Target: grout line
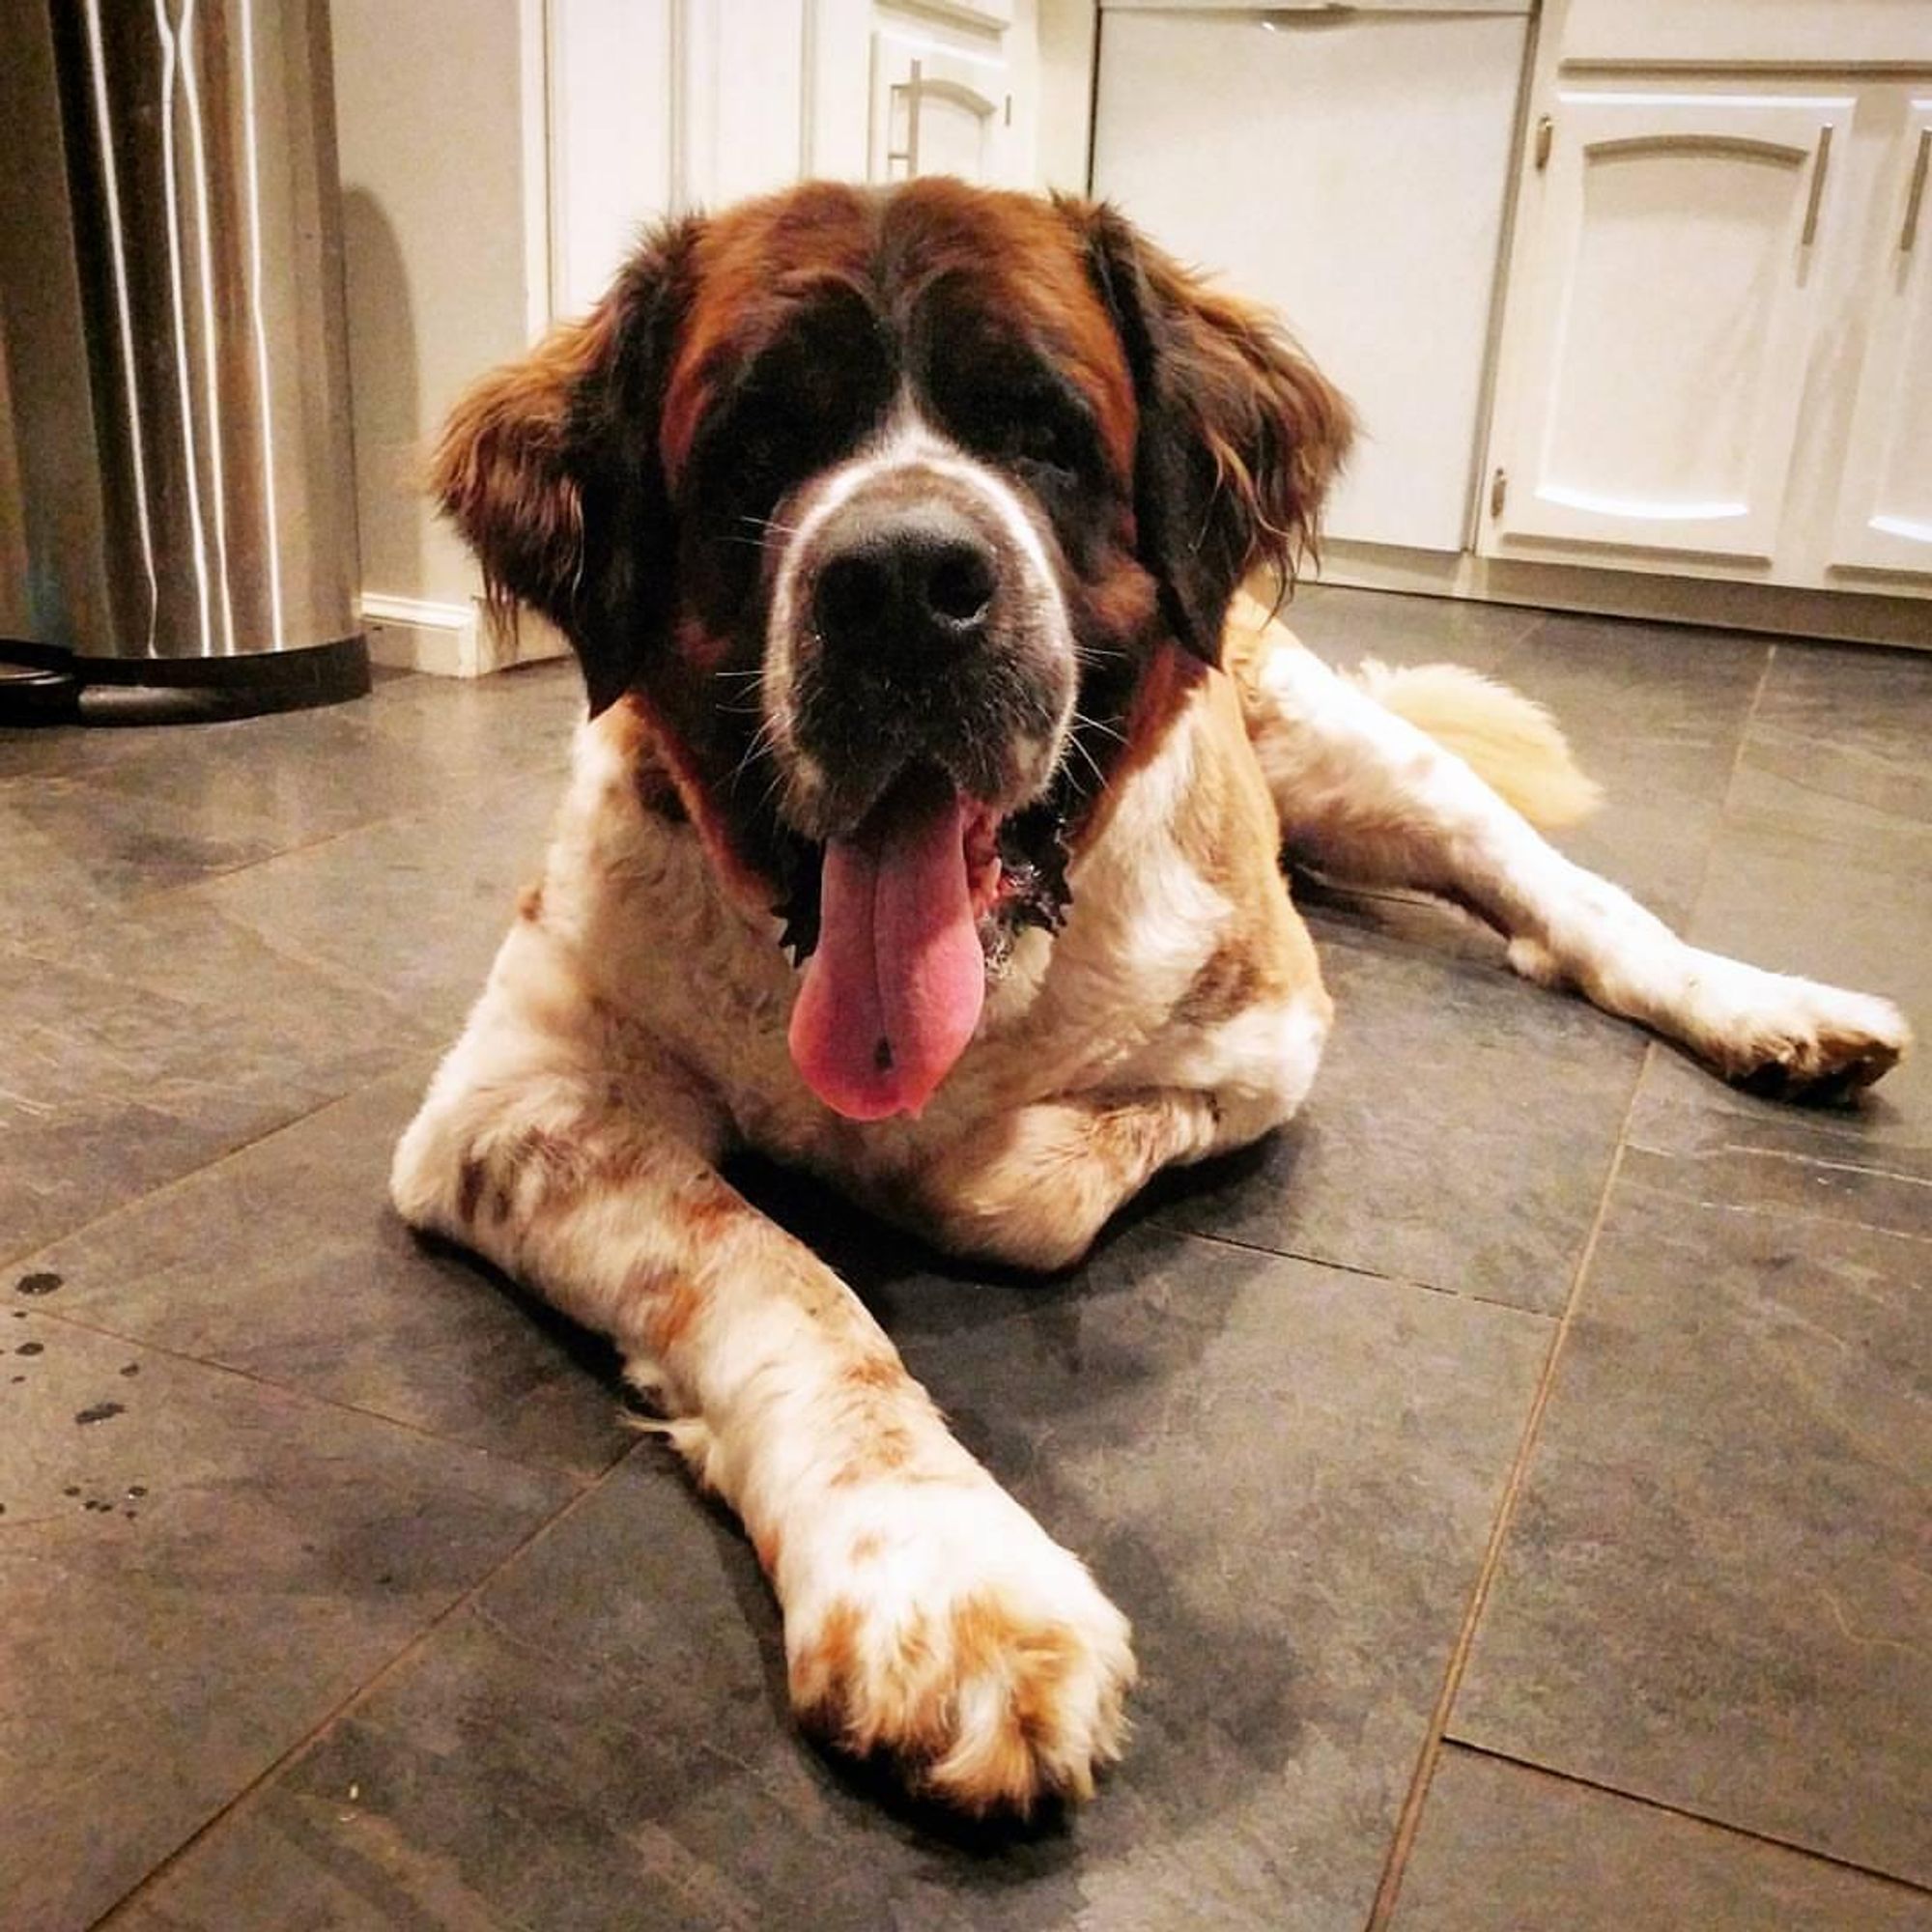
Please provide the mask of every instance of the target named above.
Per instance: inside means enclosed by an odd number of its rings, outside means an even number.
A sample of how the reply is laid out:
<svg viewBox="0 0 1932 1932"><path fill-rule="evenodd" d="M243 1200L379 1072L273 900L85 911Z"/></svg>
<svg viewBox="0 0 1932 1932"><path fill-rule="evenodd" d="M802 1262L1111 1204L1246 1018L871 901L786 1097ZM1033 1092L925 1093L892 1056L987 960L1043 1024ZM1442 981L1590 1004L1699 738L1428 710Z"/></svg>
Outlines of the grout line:
<svg viewBox="0 0 1932 1932"><path fill-rule="evenodd" d="M1601 1197L1539 1378L1488 1538L1474 1586L1455 1642L1390 1846L1367 1925L1367 1932L1381 1932L1389 1924L1453 1711L1527 1477L1565 1347L1574 1322L1624 1160L1625 1136L1648 1062L1649 1050L1634 1083Z"/></svg>
<svg viewBox="0 0 1932 1932"><path fill-rule="evenodd" d="M11 1270L87 1235L120 1215L168 1196L226 1166L234 1159L283 1133L309 1122L329 1110L364 1095L377 1087L401 1076L414 1060L428 1060L438 1049L426 1043L400 1058L393 1066L341 1093L322 1098L223 1149L199 1165L105 1208L49 1237L35 1237L33 1246L14 1251L0 1250L0 1270Z"/></svg>
<svg viewBox="0 0 1932 1932"><path fill-rule="evenodd" d="M233 864L215 867L174 884L131 892L125 899L104 903L97 912L104 918L117 912L145 910L297 857L306 858L343 840L409 822L453 812L460 804L473 801L469 793L453 793L382 813L365 820L326 832ZM485 795L492 795L542 778L560 788L568 780L568 763L563 762L554 772L534 771L485 781ZM118 794L114 796L138 802L139 794ZM445 777L444 784L470 783ZM24 951L31 942L14 942ZM72 781L85 782L84 774Z"/></svg>
<svg viewBox="0 0 1932 1932"><path fill-rule="evenodd" d="M36 1306L26 1311L40 1320L218 1377L228 1377L296 1403L388 1427L459 1454L475 1456L541 1477L559 1477L582 1486L601 1480L611 1464L587 1476L562 1463L528 1461L526 1456L447 1433L386 1411L370 1408L301 1384L281 1380L216 1356L193 1354L154 1340L77 1316ZM623 1394L611 1391L613 1410L623 1414Z"/></svg>
<svg viewBox="0 0 1932 1932"><path fill-rule="evenodd" d="M618 1458L611 1466L534 1525L498 1561L425 1624L384 1663L334 1706L156 1862L95 1922L95 1932L101 1932L158 1884L218 1828L262 1798L281 1774L312 1749L426 1647L443 1628L478 1599L489 1585L541 1538L587 1503L637 1453L643 1453L641 1443Z"/></svg>
<svg viewBox="0 0 1932 1932"><path fill-rule="evenodd" d="M1393 1287L1419 1291L1450 1301L1469 1303L1529 1317L1546 1322L1557 1320L1555 1313L1407 1276L1387 1273L1366 1264L1350 1263L1298 1249L1271 1247L1262 1242L1198 1229L1181 1222L1166 1220L1157 1212L1149 1215L1142 1225L1200 1241L1271 1259L1292 1261Z"/></svg>
<svg viewBox="0 0 1932 1932"><path fill-rule="evenodd" d="M1732 803L1762 703L1777 655L1778 645L1774 641L1767 645L1765 660L1740 729L1724 788L1719 801L1717 819L1684 923L1687 931L1694 926L1705 897L1716 860L1718 846L1726 831L1733 828Z"/></svg>
<svg viewBox="0 0 1932 1932"><path fill-rule="evenodd" d="M1785 1836L1750 1828L1688 1806L1634 1791L1580 1774L1559 1769L1458 1736L1444 1740L1455 1749L1532 1773L1537 1776L1613 1798L1647 1810L1681 1819L1743 1840L1771 1847L1920 1896L1932 1896L1932 1888L1886 1870L1820 1850Z"/></svg>

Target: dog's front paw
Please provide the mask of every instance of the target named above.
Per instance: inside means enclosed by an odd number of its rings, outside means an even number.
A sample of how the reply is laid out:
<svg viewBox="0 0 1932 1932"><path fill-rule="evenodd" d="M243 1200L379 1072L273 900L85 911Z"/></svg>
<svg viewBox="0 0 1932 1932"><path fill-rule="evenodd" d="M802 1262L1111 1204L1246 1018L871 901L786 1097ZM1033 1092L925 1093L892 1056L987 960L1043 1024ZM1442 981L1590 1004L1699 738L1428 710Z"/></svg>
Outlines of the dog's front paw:
<svg viewBox="0 0 1932 1932"><path fill-rule="evenodd" d="M810 1531L810 1551L787 1551L786 1631L791 1701L805 1725L855 1754L889 1753L912 1787L976 1816L1002 1810L1024 1815L1043 1797L1090 1797L1095 1769L1118 1758L1124 1729L1122 1699L1135 1675L1127 1623L1076 1560L994 1485L904 1485L887 1482L828 1512Z"/></svg>
<svg viewBox="0 0 1932 1932"><path fill-rule="evenodd" d="M1718 1065L1734 1084L1753 1093L1778 1098L1816 1101L1832 1100L1875 1082L1906 1056L1913 1038L1905 1017L1888 1001L1798 979L1741 969L1747 977L1720 989L1729 995L1734 1016L1717 1032Z"/></svg>

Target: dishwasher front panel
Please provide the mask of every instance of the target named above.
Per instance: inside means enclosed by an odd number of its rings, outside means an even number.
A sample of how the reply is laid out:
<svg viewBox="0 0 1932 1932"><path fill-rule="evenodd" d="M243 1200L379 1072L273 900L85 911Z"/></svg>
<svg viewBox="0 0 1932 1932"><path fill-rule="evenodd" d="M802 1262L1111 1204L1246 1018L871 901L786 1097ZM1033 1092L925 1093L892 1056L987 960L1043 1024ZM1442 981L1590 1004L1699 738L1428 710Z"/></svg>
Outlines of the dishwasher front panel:
<svg viewBox="0 0 1932 1932"><path fill-rule="evenodd" d="M1344 9L1316 11L1108 7L1102 11L1093 185L1178 255L1277 310L1319 366L1352 399L1362 421L1362 440L1325 520L1328 534L1348 540L1454 552L1468 542L1509 177L1528 32L1526 10Z"/></svg>

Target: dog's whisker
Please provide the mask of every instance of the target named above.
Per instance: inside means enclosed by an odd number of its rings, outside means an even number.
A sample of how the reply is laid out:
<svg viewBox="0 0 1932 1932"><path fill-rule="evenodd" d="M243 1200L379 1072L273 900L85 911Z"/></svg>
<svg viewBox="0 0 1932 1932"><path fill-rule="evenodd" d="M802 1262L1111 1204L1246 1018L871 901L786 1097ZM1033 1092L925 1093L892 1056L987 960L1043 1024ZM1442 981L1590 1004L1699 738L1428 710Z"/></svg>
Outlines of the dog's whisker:
<svg viewBox="0 0 1932 1932"><path fill-rule="evenodd" d="M1124 733L1103 722L1075 709L1071 715L1076 724L1097 732L1121 744L1126 744Z"/></svg>

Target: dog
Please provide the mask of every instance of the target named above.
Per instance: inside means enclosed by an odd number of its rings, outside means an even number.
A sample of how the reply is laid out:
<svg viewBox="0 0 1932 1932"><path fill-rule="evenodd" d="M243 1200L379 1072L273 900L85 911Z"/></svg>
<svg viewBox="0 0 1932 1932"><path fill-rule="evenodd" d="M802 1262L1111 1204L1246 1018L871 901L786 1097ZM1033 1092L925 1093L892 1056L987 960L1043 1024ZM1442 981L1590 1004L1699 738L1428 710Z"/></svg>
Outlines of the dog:
<svg viewBox="0 0 1932 1932"><path fill-rule="evenodd" d="M1336 675L1242 591L1257 572L1291 582L1352 432L1349 407L1266 317L1186 271L1106 206L992 191L936 178L879 191L820 183L657 229L596 308L476 387L456 409L433 463L433 489L479 557L492 597L548 616L579 654L589 708L547 861L393 1162L393 1201L410 1224L469 1246L614 1344L694 1472L740 1517L782 1610L790 1697L801 1721L851 1752L884 1754L918 1791L972 1815L1085 1796L1121 1747L1134 1664L1127 1622L1091 1577L956 1441L860 1299L719 1176L731 1150L758 1149L955 1254L1048 1272L1076 1264L1116 1208L1159 1170L1244 1146L1288 1120L1311 1089L1332 1009L1283 873L1283 849L1328 875L1436 894L1499 930L1512 967L1679 1041L1729 1079L1804 1097L1841 1094L1880 1077L1910 1040L1892 1006L1700 952L1531 829L1580 813L1592 792L1547 716L1520 696L1455 668Z"/></svg>

